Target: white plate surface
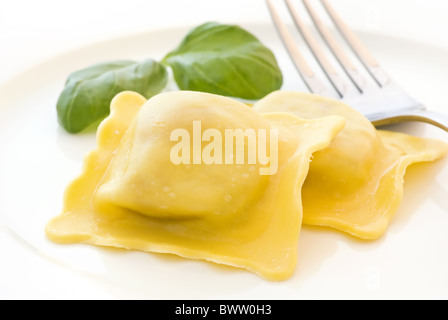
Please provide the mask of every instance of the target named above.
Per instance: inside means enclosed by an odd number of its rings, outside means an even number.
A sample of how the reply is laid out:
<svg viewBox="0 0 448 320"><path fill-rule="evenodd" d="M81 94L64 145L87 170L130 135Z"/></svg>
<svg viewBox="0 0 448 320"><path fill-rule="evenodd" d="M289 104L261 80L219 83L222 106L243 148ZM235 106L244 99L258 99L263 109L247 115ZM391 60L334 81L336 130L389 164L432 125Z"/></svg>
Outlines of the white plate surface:
<svg viewBox="0 0 448 320"><path fill-rule="evenodd" d="M405 179L405 190L403 202L386 235L378 241L370 242L359 241L339 232L327 229L303 227L299 241L299 260L295 274L291 279L278 283L271 283L247 272L204 262L182 259L171 255L153 254L101 248L84 245L56 245L45 238L44 227L48 220L60 212L64 188L80 172L84 155L95 146L95 134L68 135L57 124L55 104L68 73L93 63L116 59L160 58L177 44L189 28L179 28L135 35L106 41L62 55L22 73L0 87L0 240L2 244L0 268L0 298L149 299L329 299L448 298L448 174L447 159L428 165L417 165L409 169ZM434 110L448 112L448 97L446 90L448 69L447 50L378 35L360 33L361 37L388 71L401 85ZM244 26L255 34L275 52L285 76L284 89L306 90L271 26L260 24ZM411 123L390 128L422 136L439 138L448 142L448 134L427 125Z"/></svg>

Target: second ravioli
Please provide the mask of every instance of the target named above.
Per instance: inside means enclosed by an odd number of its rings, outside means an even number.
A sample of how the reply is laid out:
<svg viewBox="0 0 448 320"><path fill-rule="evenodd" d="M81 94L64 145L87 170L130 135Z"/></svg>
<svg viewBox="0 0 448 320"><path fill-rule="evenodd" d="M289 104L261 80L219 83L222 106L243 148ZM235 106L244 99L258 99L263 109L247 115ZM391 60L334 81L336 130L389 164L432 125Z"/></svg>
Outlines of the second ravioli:
<svg viewBox="0 0 448 320"><path fill-rule="evenodd" d="M445 156L448 150L447 144L437 140L414 137L407 134L378 130L359 112L339 101L307 93L276 91L255 104L253 109L261 113L270 112L288 112L305 119L313 119L333 115L343 116L346 120L346 126L333 140L329 147L314 154L308 175L302 189L303 211L303 224L326 226L335 228L363 239L377 239L385 233L389 224L400 205L403 193L403 180L407 167L415 163L433 161Z"/></svg>

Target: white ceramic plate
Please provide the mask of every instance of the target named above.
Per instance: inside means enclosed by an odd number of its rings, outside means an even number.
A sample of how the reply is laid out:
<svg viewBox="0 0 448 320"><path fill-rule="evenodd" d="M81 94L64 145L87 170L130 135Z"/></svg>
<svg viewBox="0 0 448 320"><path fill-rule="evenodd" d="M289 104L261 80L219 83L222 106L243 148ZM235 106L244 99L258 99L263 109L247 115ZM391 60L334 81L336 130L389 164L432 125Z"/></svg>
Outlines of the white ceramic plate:
<svg viewBox="0 0 448 320"><path fill-rule="evenodd" d="M385 236L376 242L359 241L339 232L327 229L304 227L300 235L299 259L295 275L286 282L271 283L245 271L204 262L182 259L172 255L154 254L102 248L84 245L56 245L45 238L44 227L48 220L61 211L64 188L80 172L84 155L95 147L95 134L68 135L58 125L55 108L57 98L69 73L94 63L115 59L142 59L148 57L158 59L179 43L189 28L146 33L107 41L56 57L21 74L0 87L0 239L1 243L0 282L0 298L149 299L339 299L448 298L448 184L448 168L446 159L430 165L418 165L410 168L406 177L403 203ZM447 51L401 40L370 34L359 34L367 45L398 82L434 110L448 112L448 97L446 90L448 68ZM285 89L306 90L270 24L243 26L255 34L275 52L285 75ZM390 128L422 136L435 137L448 141L448 135L440 130L423 124L406 124Z"/></svg>

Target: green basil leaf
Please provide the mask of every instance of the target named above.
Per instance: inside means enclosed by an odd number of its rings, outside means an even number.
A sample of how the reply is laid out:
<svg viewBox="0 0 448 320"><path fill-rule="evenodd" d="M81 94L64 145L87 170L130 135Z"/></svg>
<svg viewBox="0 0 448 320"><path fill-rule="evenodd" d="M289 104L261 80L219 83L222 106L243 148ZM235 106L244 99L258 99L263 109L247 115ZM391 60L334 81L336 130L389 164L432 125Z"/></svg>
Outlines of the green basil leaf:
<svg viewBox="0 0 448 320"><path fill-rule="evenodd" d="M59 122L68 132L73 133L79 132L109 115L110 111L110 103L114 96L120 92L128 90L137 92L148 98L158 93L166 86L168 77L166 69L163 65L151 59L148 59L141 62L129 61L114 61L95 65L72 73L68 78L65 84L65 87L59 97L57 104L57 110Z"/></svg>
<svg viewBox="0 0 448 320"><path fill-rule="evenodd" d="M259 99L282 86L283 79L282 74L275 57L271 50L262 44L256 37L240 27L235 25L225 25L213 22L209 22L192 29L178 46L165 57L162 61L172 68L175 80L180 89L185 90L201 91L251 100Z"/></svg>

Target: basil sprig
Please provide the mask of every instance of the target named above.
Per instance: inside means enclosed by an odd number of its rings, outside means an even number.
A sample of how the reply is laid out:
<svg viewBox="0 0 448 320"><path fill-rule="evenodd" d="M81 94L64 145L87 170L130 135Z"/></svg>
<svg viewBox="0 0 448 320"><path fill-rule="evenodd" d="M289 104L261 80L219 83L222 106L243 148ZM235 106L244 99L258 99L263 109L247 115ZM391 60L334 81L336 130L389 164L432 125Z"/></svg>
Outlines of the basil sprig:
<svg viewBox="0 0 448 320"><path fill-rule="evenodd" d="M72 73L68 78L57 102L57 111L60 124L70 133L79 132L105 118L110 113L110 102L116 94L128 90L137 92L149 99L164 89L168 80L167 68L171 68L179 89L205 92L252 100L258 99L281 87L283 81L282 74L273 53L254 36L238 26L220 24L211 22L199 26L191 30L177 47L166 55L160 63L150 58L140 62L123 60L97 64Z"/></svg>

